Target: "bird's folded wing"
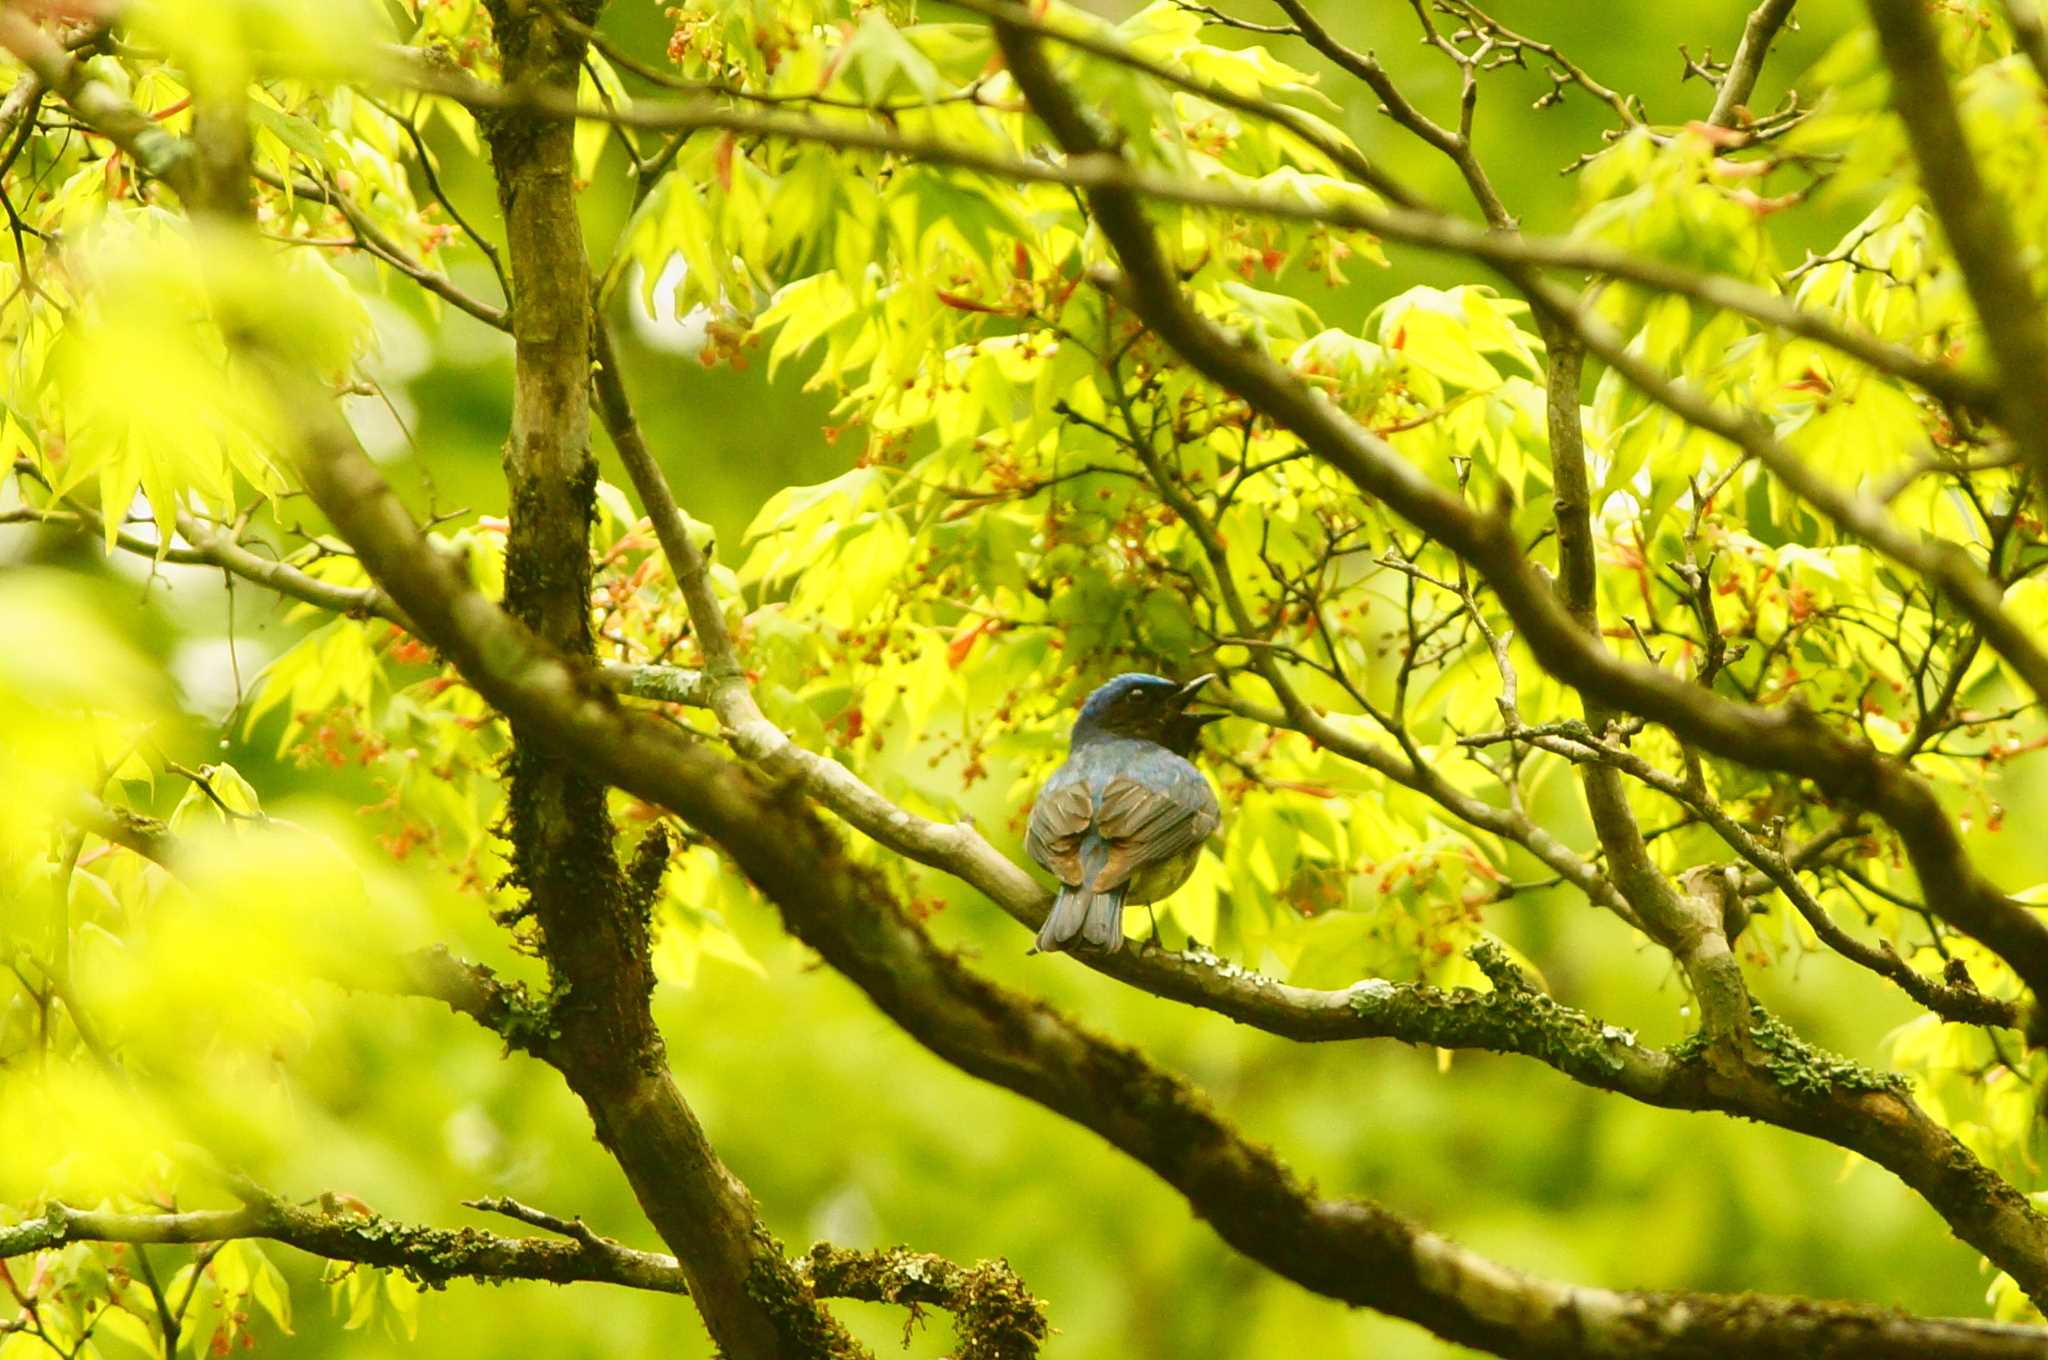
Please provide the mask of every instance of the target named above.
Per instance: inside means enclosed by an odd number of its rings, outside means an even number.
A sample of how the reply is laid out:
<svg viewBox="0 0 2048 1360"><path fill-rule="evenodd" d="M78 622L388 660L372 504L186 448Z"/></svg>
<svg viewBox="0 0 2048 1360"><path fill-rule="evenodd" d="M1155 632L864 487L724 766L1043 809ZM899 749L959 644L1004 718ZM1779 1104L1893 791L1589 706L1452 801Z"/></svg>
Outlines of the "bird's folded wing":
<svg viewBox="0 0 2048 1360"><path fill-rule="evenodd" d="M1096 815L1097 831L1110 844L1110 854L1091 887L1098 892L1121 885L1139 868L1171 860L1200 845L1216 828L1220 819L1215 797L1207 783L1192 767L1167 768L1141 776L1118 775L1105 784Z"/></svg>
<svg viewBox="0 0 2048 1360"><path fill-rule="evenodd" d="M1042 791L1032 810L1026 837L1026 848L1031 857L1069 886L1082 886L1085 875L1080 853L1082 840L1094 824L1094 804L1085 778L1074 777L1060 782L1057 775Z"/></svg>

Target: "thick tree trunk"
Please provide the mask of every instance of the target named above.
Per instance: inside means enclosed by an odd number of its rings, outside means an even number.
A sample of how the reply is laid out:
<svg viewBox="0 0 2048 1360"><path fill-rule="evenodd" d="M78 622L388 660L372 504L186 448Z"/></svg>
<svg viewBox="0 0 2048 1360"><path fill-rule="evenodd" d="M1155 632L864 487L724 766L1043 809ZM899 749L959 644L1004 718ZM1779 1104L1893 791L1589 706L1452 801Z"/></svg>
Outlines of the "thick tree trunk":
<svg viewBox="0 0 2048 1360"><path fill-rule="evenodd" d="M724 1354L738 1360L855 1353L855 1347L790 1268L744 1186L722 1164L668 1072L663 1045L648 1008L652 988L646 887L636 890L619 866L604 785L514 727L508 821L515 880L543 934L559 1037L550 1054L592 1115L600 1139L623 1168L646 1214L680 1261L706 1325ZM484 123L507 232L517 370L512 425L503 461L511 500L505 602L510 612L565 655L591 661L589 533L597 473L588 442L591 329L589 269L575 200L571 123L507 111ZM536 5L490 0L507 85L545 83L574 94L583 44ZM594 5L578 16L594 23Z"/></svg>

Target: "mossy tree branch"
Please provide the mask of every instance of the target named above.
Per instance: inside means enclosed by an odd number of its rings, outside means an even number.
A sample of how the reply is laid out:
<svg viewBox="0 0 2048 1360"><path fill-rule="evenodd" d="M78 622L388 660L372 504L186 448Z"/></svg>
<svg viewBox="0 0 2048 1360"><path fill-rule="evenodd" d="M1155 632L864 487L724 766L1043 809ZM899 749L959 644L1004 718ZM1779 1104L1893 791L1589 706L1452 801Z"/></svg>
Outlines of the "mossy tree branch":
<svg viewBox="0 0 2048 1360"><path fill-rule="evenodd" d="M1154 995L1207 1009L1278 1035L1304 1041L1386 1038L1443 1048L1474 1048L1535 1058L1577 1081L1669 1109L1721 1111L1762 1120L1856 1150L1919 1190L1956 1231L2048 1298L2048 1221L1900 1092L1884 1085L1880 1099L1856 1089L1790 1097L1773 1075L1771 1056L1747 1041L1749 1005L1715 911L1684 899L1666 882L1672 902L1653 901L1666 935L1697 951L1700 940L1719 940L1719 953L1695 964L1716 992L1720 1032L1730 1045L1712 1064L1674 1062L1620 1030L1502 979L1516 974L1502 959L1482 958L1497 990L1483 994L1369 980L1333 991L1280 984L1199 950L1179 954L1150 949L1075 955L1076 961ZM968 882L1033 931L1043 920L1050 894L968 825L931 822L899 808L838 762L800 747L768 720L754 699L709 580L709 560L691 539L672 491L640 428L603 329L594 376L598 410L680 579L707 663L724 671L715 708L736 751L773 777L799 789L876 843ZM1296 704L1310 734L1346 756L1361 744ZM1199 508L1182 498L1175 507L1220 561L1220 547ZM1451 811L1465 817L1467 799L1435 781ZM1488 808L1466 819L1493 830L1504 813ZM1292 714L1252 714L1263 721L1286 721Z"/></svg>
<svg viewBox="0 0 2048 1360"><path fill-rule="evenodd" d="M1134 196L1098 190L1090 208L1125 266L1126 278L1110 285L1195 367L1286 427L1359 485L1453 548L1487 578L1547 669L1595 704L1640 712L1725 755L1757 762L1728 738L1737 725L1846 797L1869 797L1869 789L1843 779L1851 764L1879 763L1896 800L1889 811L1912 849L1914 835L1961 847L1939 805L1902 808L1908 780L1931 805L1933 796L1918 779L1867 750L1858 754L1803 712L1788 714L1733 704L1657 669L1621 662L1587 631L1572 603L1587 597L1568 580L1559 598L1529 566L1502 521L1474 513L1260 352L1235 344L1186 305ZM2048 1298L2048 1223L2023 1196L1975 1161L1952 1136L1895 1093L1914 1137L1896 1141L1897 1117L1890 1109L1866 1108L1844 1123L1817 1119L1754 1088L1742 1096L1774 1111L1766 1118L1809 1132L1831 1127L1833 1137L1887 1143L1890 1162L1963 1235L1999 1260L2033 1296ZM1719 1080L1748 1084L1756 1079L1760 1056L1746 1026L1747 996L1721 926L1718 904L1681 895L1660 877L1644 886L1679 900L1631 896L1631 905L1669 913L1657 926L1703 992L1707 1062ZM1011 71L1038 114L1070 156L1108 155L1103 137L1050 67L1034 33L999 22L998 35ZM2001 909L1988 912L1990 933L2013 940L2016 967L2048 976L2048 932L2033 942L2041 923L1998 897ZM1963 859L1936 859L1924 838L1915 864L1970 874L1979 897L1951 915L1984 926L1992 890ZM1570 430L1552 434L1570 452Z"/></svg>
<svg viewBox="0 0 2048 1360"><path fill-rule="evenodd" d="M1330 1205L1295 1187L1264 1151L1245 1144L1191 1093L1142 1061L1082 1032L1051 1011L991 989L942 954L861 873L838 856L829 832L722 760L667 732L650 741L605 693L591 664L588 630L588 454L582 439L581 381L591 356L589 342L543 319L538 329L521 331L519 410L507 467L515 492L515 540L522 514L533 532L525 550L514 552L514 578L507 604L528 629L508 625L443 569L392 506L324 499L334 517L364 531L365 555L379 579L408 579L411 593L392 587L407 609L422 608L424 631L512 720L529 767L514 770L515 803L526 793L534 796L515 816L528 815L527 836L515 835L537 875L527 882L550 939L556 986L552 1014L579 1045L595 1040L624 1041L618 1052L642 1070L636 1075L585 1050L564 1065L620 1159L667 1197L654 1216L688 1232L703 1225L680 1225L684 1209L731 1211L733 1223L753 1223L729 1258L747 1264L740 1288L767 1317L766 1344L803 1345L806 1353L829 1353L839 1346L823 1314L815 1309L800 1273L765 1265L759 1228L744 1194L716 1162L661 1069L659 1037L631 1008L635 997L644 1013L644 991L626 986L627 1002L577 986L577 980L637 983L644 972L644 921L636 941L633 923L615 909L625 896L609 884L618 877L603 813L601 780L613 780L694 816L767 886L785 912L789 925L924 1042L967 1069L1042 1101L1101 1132L1184 1190L1202 1211L1226 1213L1225 1234L1262 1260L1329 1292L1411 1316L1448 1334L1512 1354L1565 1354L1586 1343L1584 1311L1595 1313L1600 1344L1637 1348L1675 1316L1712 1318L1711 1344L1745 1344L1762 1335L1760 1354L1791 1354L1792 1344L1873 1347L1860 1353L1901 1355L1909 1341L1928 1354L2004 1353L1961 1349L2031 1339L2021 1331L1966 1329L1842 1310L1817 1321L1761 1305L1721 1310L1711 1296L1610 1295L1512 1277L1371 1205ZM1709 1098L1747 1101L1746 1113L1769 1106L1788 1127L1832 1127L1838 1097L1895 1124L1927 1123L1885 1080L1812 1054L1761 1014L1737 1012L1723 1030L1746 1029L1745 1045L1708 1044L1665 1055L1645 1068L1622 1067L1636 1081L1648 1070L1689 1073ZM535 36L528 28L507 47L510 63L531 60L486 128L496 154L508 221L525 212L535 241L574 232L573 200L547 179L564 162L551 153L525 154L552 143L547 129L561 118L525 101L535 90L558 102L564 94L562 35L548 32L523 57L517 49ZM1580 685L1589 700L1622 704L1648 697L1651 713L1687 735L1720 727L1718 751L1762 733L1784 739L1776 751L1795 753L1823 784L1870 771L1839 739L1832 746L1811 722L1785 725L1782 732L1740 705L1687 707L1646 679L1642 669L1618 665L1595 641L1598 657L1575 652L1556 637L1542 635L1557 670ZM1476 1036L1502 1036L1520 1052L1586 1038L1585 1021L1546 1010L1513 971L1496 960L1486 968L1494 980L1488 1027L1469 1031ZM1931 1200L1963 1184L1985 1205L1986 1217L1958 1230L1988 1237L2006 1253L2039 1225L2023 1202L2015 1207L1966 1155L1949 1159L1950 1179L1932 1178ZM1380 1278L1362 1294L1345 1294L1341 1283L1300 1254L1307 1248L1273 1233L1283 1219L1304 1230L1330 1226L1364 1226L1366 1242L1332 1238L1346 1270L1379 1268ZM346 438L327 428L318 435L328 460L309 464L309 483L329 475L328 490L351 489L374 500L380 488L368 465L353 466ZM2026 968L2036 942L1979 896L1963 904L1964 920L1983 927L2038 989L2038 978ZM567 317L565 299L587 285L587 267L542 281L529 267L544 254L537 246L528 256L529 276L515 281L524 323L530 283L553 296L541 312ZM1939 829L1905 826L1917 867L1958 870L1951 878L1974 890L1982 885L1960 853L1944 861ZM771 854L767 833L778 829L795 837L776 847L785 858L790 844L808 846L829 873L824 884L799 883ZM699 1157L682 1174L697 1177L710 1198L687 1204L692 1188L654 1181L654 1158L665 1138L668 1150ZM590 805L583 791L595 783L603 855L586 854L575 815ZM1879 808L1894 820L1927 814L1930 804L1886 786ZM644 1101L651 1103L654 1134L633 1149L618 1146L638 1134L621 1134L613 1119L640 1121ZM595 874L597 916L570 913L571 889ZM1096 197L1116 214L1125 172L1110 164ZM1401 488L1398 474L1358 457L1349 465L1324 452L1364 485L1361 468ZM1462 507L1466 545L1487 546L1490 522ZM707 652L710 673L701 692L714 695L720 682L734 678L736 666ZM1022 81L1033 55L1013 26L1003 35ZM1502 596L1540 622L1554 622L1510 580ZM504 45L507 23L535 24L536 15L509 3L496 10ZM1759 1076L1753 1053L1766 1055L1760 1066L1782 1094L1768 1099L1742 1087ZM737 1242L694 1239L717 1270L730 1268L717 1255ZM1925 1162L1943 1157L1939 1129L1915 1154ZM1132 270L1125 280L1141 304L1147 300L1143 270ZM572 529L583 578L561 577L569 565ZM920 834L914 820L896 809L902 835ZM2024 1286L2039 1290L2038 1272L2015 1271ZM1361 995L1346 1002L1354 1015L1371 1009ZM847 796L873 793L848 775ZM906 979L932 984L931 994L906 990ZM1568 1054L1565 1060L1546 1058L1567 1071L1582 1055ZM607 940L584 939L584 928L594 923ZM789 749L788 762L803 769L805 753ZM1477 1012L1459 1002L1460 1024ZM1176 345L1200 328L1183 324ZM638 763L627 759L636 743L645 748ZM1904 1108L1877 1108L1867 1102L1890 1100ZM578 749L585 737L597 741L590 754ZM1130 1104L1129 1083L1146 1099ZM787 738L768 725L761 738ZM1101 160L1089 159L1085 173L1095 175ZM608 956L608 973L591 965ZM948 1024L964 1026L964 1035L949 1033ZM752 705L742 680L736 691ZM636 1178L644 1202L651 1191ZM1140 215L1129 208L1124 227ZM1127 236L1117 243L1128 259ZM1078 1073L1061 1065L1080 1060ZM673 1126L678 1109L686 1126ZM1425 498L1410 503L1432 510ZM627 683L646 682L645 671Z"/></svg>
<svg viewBox="0 0 2048 1360"><path fill-rule="evenodd" d="M541 929L552 986L548 1056L589 1110L600 1140L618 1161L651 1221L680 1259L702 1318L722 1353L738 1360L862 1354L791 1269L745 1188L720 1159L670 1074L649 1004L654 981L646 903L620 872L604 779L509 709L513 732L507 820L513 875ZM512 426L503 459L511 504L506 552L506 612L555 654L585 668L593 665L589 540L598 470L588 444L589 269L576 202L572 124L509 107L481 119L505 224L515 358ZM507 83L574 99L585 40L538 8L511 0L486 0ZM569 7L580 24L594 24L600 4L586 0ZM438 630L423 626L427 638L446 644Z"/></svg>
<svg viewBox="0 0 2048 1360"><path fill-rule="evenodd" d="M1238 1008L1268 1016L1273 1027L1296 1026L1328 1029L1327 1023L1319 1018L1304 1020L1304 1015L1315 1017L1327 1016L1334 1008L1328 1005L1330 994L1307 994L1317 1004L1309 1007L1292 1005L1277 1006L1273 1004L1272 994L1267 987L1254 984L1240 986L1240 980L1228 977L1219 970L1210 970L1205 977L1201 969L1190 973L1183 969L1182 977L1192 976L1201 979L1192 989L1183 984L1177 988L1184 995L1190 992L1208 995L1217 1002L1217 1009ZM498 666L490 663L493 659L481 651L453 657L464 672L473 678L479 674L489 677L497 676ZM325 447L338 452L336 456L347 455L359 458L345 432L329 427L321 437ZM932 825L907 816L899 810L893 810L890 820L903 824L904 833L914 837L921 837ZM1037 890L1021 872L991 852L990 858L999 862L1003 867L993 872L1013 876L1013 881L1022 881L1033 899L1037 898ZM428 627L426 637L439 644L447 637L461 635L441 628ZM1816 1128L1826 1128L1826 1121L1812 1119L1796 1110L1784 1112L1784 1119L1806 1119ZM515 635L509 653L501 649L495 660L501 664L506 656L524 655ZM402 526L402 533L409 534L416 533L409 521L400 514L392 527ZM1988 1248L1997 1260L2010 1257L2013 1252L1996 1247ZM1990 1204L1985 1211L1994 1218L2005 1212L1999 1204ZM1957 1165L1964 1175L1973 1174L1972 1165L1966 1159ZM1159 984L1163 994L1170 994L1163 979L1155 978L1150 980ZM424 560L429 566L440 565L429 553ZM855 792L863 791L866 787L853 780L852 785ZM1900 1160L1900 1153L1893 1152L1892 1161ZM593 675L587 683L594 685L598 683ZM283 375L278 375L281 381L290 381ZM1175 968L1168 968L1166 972L1174 972ZM701 1139L701 1130L695 1135ZM373 572L378 570L373 562ZM1346 1002L1344 1009L1351 1009ZM351 507L362 510L367 507ZM579 687L586 682L578 681ZM963 837L961 844L967 844ZM381 572L378 579L383 580ZM318 407L315 400L312 405Z"/></svg>
<svg viewBox="0 0 2048 1360"><path fill-rule="evenodd" d="M505 1236L473 1228L445 1229L410 1224L336 1205L310 1207L244 1191L248 1202L240 1209L131 1214L47 1204L42 1215L0 1229L0 1259L30 1254L78 1242L153 1244L200 1244L246 1239L272 1240L325 1259L399 1270L424 1287L439 1288L456 1279L499 1281L523 1279L556 1283L597 1282L665 1293L687 1293L685 1276L672 1258L640 1251L596 1235L577 1241Z"/></svg>
<svg viewBox="0 0 2048 1360"><path fill-rule="evenodd" d="M334 1195L299 1205L238 1181L239 1209L131 1213L47 1203L41 1215L0 1228L0 1260L52 1250L74 1243L201 1246L236 1240L269 1240L322 1259L400 1271L419 1286L438 1290L457 1280L498 1283L520 1280L559 1284L599 1283L682 1296L689 1292L686 1273L672 1256L630 1248L591 1229L580 1219L567 1220L506 1200L477 1200L467 1207L510 1216L557 1234L551 1237L507 1236L472 1227L440 1228L395 1221ZM1048 1331L1041 1303L1003 1261L962 1266L937 1255L909 1250L850 1251L819 1242L792 1265L816 1296L901 1305L913 1312L928 1304L953 1312L963 1360L1029 1360Z"/></svg>
<svg viewBox="0 0 2048 1360"><path fill-rule="evenodd" d="M1579 725L1573 732L1502 732L1497 739L1525 742L1578 764L1604 764L1649 786L1695 814L1762 877L1757 889L1776 887L1811 926L1822 941L1849 961L1895 981L1914 1001L1948 1022L2018 1028L2025 1020L2022 1008L2009 1001L1985 994L1971 985L1934 981L1916 971L1887 944L1871 947L1843 929L1798 877L1794 861L1750 833L1712 793L1690 787L1686 781Z"/></svg>
<svg viewBox="0 0 2048 1360"><path fill-rule="evenodd" d="M1091 1034L1045 1004L993 985L941 950L803 805L673 729L629 715L590 670L568 661L485 600L427 547L407 513L345 431L330 422L313 427L302 469L308 487L386 588L488 699L557 753L575 752L585 768L685 818L723 846L781 910L787 926L920 1042L965 1071L1030 1098L1094 1131L1172 1184L1233 1246L1318 1293L1411 1319L1451 1339L1509 1356L1741 1354L1791 1359L1838 1349L1875 1358L2031 1356L2048 1340L2038 1329L1900 1316L1890 1312L1767 1297L1612 1292L1543 1281L1488 1261L1368 1201L1322 1199L1300 1185L1269 1151L1242 1138L1193 1089L1128 1048Z"/></svg>
<svg viewBox="0 0 2048 1360"><path fill-rule="evenodd" d="M922 1305L938 1306L953 1314L958 1360L1031 1360L1049 1331L1042 1304L1004 1261L986 1261L964 1267L937 1256L900 1247L874 1251L847 1251L819 1242L797 1265L803 1276L820 1296L908 1306L905 1341Z"/></svg>

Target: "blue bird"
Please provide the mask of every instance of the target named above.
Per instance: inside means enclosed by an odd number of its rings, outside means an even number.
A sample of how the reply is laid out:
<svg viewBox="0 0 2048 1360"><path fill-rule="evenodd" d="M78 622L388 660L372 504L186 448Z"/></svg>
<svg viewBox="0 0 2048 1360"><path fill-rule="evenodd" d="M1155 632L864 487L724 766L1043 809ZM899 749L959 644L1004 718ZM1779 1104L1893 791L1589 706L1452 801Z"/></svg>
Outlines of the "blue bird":
<svg viewBox="0 0 2048 1360"><path fill-rule="evenodd" d="M1113 679L1089 695L1073 728L1068 758L1048 779L1033 807L1025 845L1033 859L1060 879L1058 896L1037 938L1036 950L1048 952L1081 947L1115 953L1123 943L1123 907L1157 902L1181 886L1190 877L1204 842L1221 821L1217 801L1207 781L1188 760L1203 726L1226 715L1185 711L1211 675L1181 685L1154 675L1128 672Z"/></svg>

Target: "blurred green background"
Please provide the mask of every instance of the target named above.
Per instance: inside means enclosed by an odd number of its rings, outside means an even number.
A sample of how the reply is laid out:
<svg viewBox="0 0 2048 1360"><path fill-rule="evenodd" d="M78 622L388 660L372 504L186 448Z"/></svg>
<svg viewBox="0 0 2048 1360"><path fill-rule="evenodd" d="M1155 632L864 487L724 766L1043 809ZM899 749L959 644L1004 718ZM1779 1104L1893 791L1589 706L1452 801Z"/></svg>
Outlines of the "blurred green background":
<svg viewBox="0 0 2048 1360"><path fill-rule="evenodd" d="M1005 983L1040 994L1195 1079L1251 1135L1270 1142L1324 1192L1367 1194L1506 1263L1591 1285L1831 1294L1937 1313L1981 1313L1988 1277L1928 1209L1895 1180L1822 1144L1721 1118L1654 1111L1583 1089L1528 1061L1414 1051L1389 1043L1298 1046L1132 992L1060 958L1025 958L1026 934L985 904L957 893L932 928ZM1459 1353L1412 1327L1343 1308L1266 1275L1225 1248L1176 1196L1082 1130L959 1074L906 1039L847 984L812 963L760 907L730 921L765 973L706 960L693 987L665 987L657 1000L679 1081L723 1154L793 1252L819 1237L850 1247L905 1243L964 1261L1003 1255L1048 1304L1055 1357L1258 1357L1297 1353L1399 1360ZM392 1216L441 1224L486 1223L457 1200L506 1193L649 1249L660 1247L579 1109L551 1073L426 1004L356 997L315 1046L361 1093L346 1135L295 1150L275 1174L282 1193L346 1190ZM772 491L843 472L854 451L827 443L825 400L803 392L795 365L771 385L762 366L708 369L677 348L673 328L635 325L628 380L680 498L729 545ZM318 1289L319 1264L277 1249L300 1299L297 1335L263 1342L274 1355L708 1356L712 1349L688 1302L599 1287L457 1285L425 1302L416 1342L340 1327ZM498 455L509 412L509 344L457 314L430 324L396 293L380 313L386 373L404 434L359 411L391 474L424 506L503 514ZM1703 116L1712 92L1679 81L1681 43L1731 52L1748 7L1718 0L1689 6L1504 2L1501 21L1552 41L1615 89L1641 92L1656 123ZM1577 899L1540 893L1495 910L1489 923L1537 962L1558 994L1658 1044L1683 1035L1683 988L1666 961ZM1505 198L1533 230L1565 225L1576 187L1559 169L1598 143L1607 110L1579 93L1533 113L1551 82L1536 70L1487 77L1476 138ZM119 627L160 651L198 706L233 703L221 589L206 573L169 571L149 586L127 568L106 568ZM1758 995L1819 1044L1881 1064L1884 1034L1912 1012L1866 975L1819 956L1751 973ZM1456 71L1420 45L1406 5L1319 5L1346 41L1376 49L1414 100L1441 119L1454 116ZM1325 77L1353 136L1436 203L1467 208L1450 166L1398 132L1340 77ZM1409 286L1482 278L1457 261L1390 248L1390 270L1357 269L1340 306L1320 302L1341 325ZM1809 2L1777 47L1756 102L1766 108L1855 18L1855 6ZM277 760L274 728L209 754L240 767L275 810L314 790L333 797L335 776ZM247 586L234 599L236 653L246 678L294 632ZM527 971L471 900L450 896L433 914L463 952ZM626 211L624 164L611 152L585 202L599 257ZM605 27L640 51L658 51L667 31L659 0L616 0ZM844 1303L835 1307L882 1354L902 1345L901 1310ZM479 222L496 223L488 184L474 177L449 186ZM951 1330L938 1313L908 1340L912 1356L945 1354ZM1797 224L1823 246L1857 213L1853 203ZM1548 814L1576 837L1579 816L1566 789ZM1313 54L1282 45L1287 61L1321 70ZM489 296L487 273L464 280Z"/></svg>

